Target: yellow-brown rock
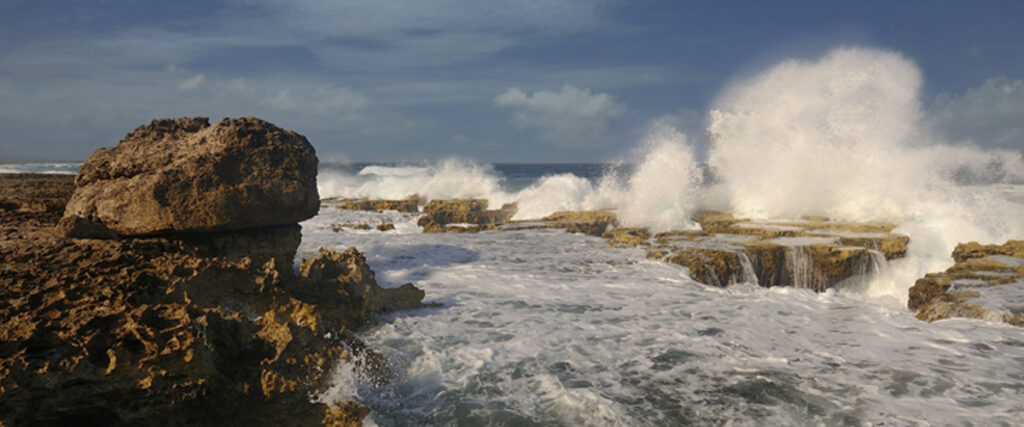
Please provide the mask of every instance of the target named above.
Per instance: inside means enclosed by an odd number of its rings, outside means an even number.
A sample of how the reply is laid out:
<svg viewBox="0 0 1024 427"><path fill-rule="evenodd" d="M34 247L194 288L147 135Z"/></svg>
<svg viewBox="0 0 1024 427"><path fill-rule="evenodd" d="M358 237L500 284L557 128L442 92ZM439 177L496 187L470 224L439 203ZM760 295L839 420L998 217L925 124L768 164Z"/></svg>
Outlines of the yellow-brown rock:
<svg viewBox="0 0 1024 427"><path fill-rule="evenodd" d="M597 211L584 211L580 212L570 211L556 212L540 220L551 228L562 228L571 233L581 233L600 237L604 235L610 228L615 227L618 223L617 217L614 212L607 210L601 210Z"/></svg>
<svg viewBox="0 0 1024 427"><path fill-rule="evenodd" d="M359 422L366 410L353 403L344 403L345 418L334 407L309 400L327 387L327 375L335 364L358 353L365 361L380 359L346 331L374 313L395 308L417 306L422 293L410 285L394 290L380 289L360 253L352 249L343 253L326 251L304 264L303 275L293 275L292 264L299 240L297 225L192 235L175 238L144 238L109 240L64 238L55 227L58 215L37 215L33 221L3 213L0 229L20 231L0 234L0 412L0 425L319 425L332 420ZM374 363L368 376L382 376L382 363Z"/></svg>
<svg viewBox="0 0 1024 427"><path fill-rule="evenodd" d="M608 246L622 246L633 247L642 245L648 247L650 236L646 229L641 228L621 227L616 227L601 236L608 239Z"/></svg>
<svg viewBox="0 0 1024 427"><path fill-rule="evenodd" d="M342 200L336 206L337 209L381 212L387 210L410 213L415 213L419 211L419 207L423 204L422 198L418 196L414 196L403 200L384 200L352 199Z"/></svg>
<svg viewBox="0 0 1024 427"><path fill-rule="evenodd" d="M515 204L504 205L501 209L493 210L487 210L488 202L484 199L461 199L457 200L432 200L423 207L424 216L419 219L418 223L426 233L449 232L474 232L497 229L499 225L509 221L516 211Z"/></svg>
<svg viewBox="0 0 1024 427"><path fill-rule="evenodd" d="M301 135L253 117L225 119L211 125L206 117L156 120L136 129L115 146L97 149L79 168L75 191L67 204L61 228L71 237L110 238L116 236L144 236L231 230L293 224L316 215L320 206L316 183L318 161L313 146Z"/></svg>
<svg viewBox="0 0 1024 427"><path fill-rule="evenodd" d="M917 317L922 320L933 321L957 317L975 318L1024 326L1024 313L1019 300L1004 300L1019 297L1024 286L1024 241L1012 240L1000 245L982 245L975 242L957 244L952 256L956 263L944 272L928 274L915 282L909 291L908 308L918 312ZM1014 291L1002 291L1010 285Z"/></svg>
<svg viewBox="0 0 1024 427"><path fill-rule="evenodd" d="M848 279L869 273L878 266L878 253L889 259L899 258L905 255L909 237L890 233L896 226L885 223L849 223L832 221L822 217L807 218L797 221L754 221L737 217L725 212L701 212L693 218L703 227L698 231L674 231L657 234L654 238L648 256L687 266L694 275L694 279L709 284L723 286L741 280L749 281L754 277L760 286L797 286L821 291L839 284Z"/></svg>

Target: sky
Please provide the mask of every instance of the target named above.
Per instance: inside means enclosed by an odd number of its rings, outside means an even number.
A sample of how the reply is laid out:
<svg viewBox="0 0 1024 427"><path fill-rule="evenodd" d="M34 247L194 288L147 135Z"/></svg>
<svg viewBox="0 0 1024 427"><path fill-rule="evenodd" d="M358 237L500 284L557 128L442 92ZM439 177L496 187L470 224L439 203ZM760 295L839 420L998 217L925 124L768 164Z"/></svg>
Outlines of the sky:
<svg viewBox="0 0 1024 427"><path fill-rule="evenodd" d="M865 47L897 52L920 67L923 78L921 101L927 122L956 144L1024 151L1024 2L1014 1L751 1L539 0L529 1L253 0L153 1L131 0L0 0L0 157L2 161L81 161L99 147L115 145L127 132L156 118L188 116L226 117L255 116L307 136L323 161L420 161L456 156L487 162L597 162L613 160L632 150L653 122L670 122L690 137L702 157L708 108L725 86L788 58L817 58L837 47Z"/></svg>

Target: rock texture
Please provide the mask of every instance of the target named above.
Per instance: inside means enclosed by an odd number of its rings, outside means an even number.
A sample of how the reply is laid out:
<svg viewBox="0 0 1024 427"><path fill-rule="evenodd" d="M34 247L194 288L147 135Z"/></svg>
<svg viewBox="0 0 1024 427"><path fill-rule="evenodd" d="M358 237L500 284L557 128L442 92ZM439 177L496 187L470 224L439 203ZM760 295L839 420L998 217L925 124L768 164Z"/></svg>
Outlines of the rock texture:
<svg viewBox="0 0 1024 427"><path fill-rule="evenodd" d="M61 225L70 237L90 237L139 236L231 230L296 223L315 215L319 208L316 180L318 162L313 148L303 135L281 129L260 119L248 117L236 119L224 119L211 126L207 118L186 118L157 120L130 133L116 147L99 149L80 167L76 182L77 187L68 204Z"/></svg>
<svg viewBox="0 0 1024 427"><path fill-rule="evenodd" d="M357 425L369 411L351 402L325 404L311 402L310 397L325 389L332 366L344 359L359 360L367 378L383 382L387 376L381 359L346 332L372 314L384 311L419 306L424 293L409 284L394 290L379 288L362 255L353 248L341 253L323 250L315 257L304 261L297 276L291 268L301 231L294 225L169 237L108 240L64 238L55 228L58 209L48 209L49 215L3 217L0 262L0 425ZM70 179L38 178L51 184L38 189L39 199L49 203L69 193ZM17 196L32 200L32 194L21 191ZM34 188L8 185L2 188Z"/></svg>
<svg viewBox="0 0 1024 427"><path fill-rule="evenodd" d="M446 232L476 232L484 230L497 230L498 226L508 221L516 213L515 205L506 205L497 210L487 210L488 202L484 199L461 199L459 200L432 200L423 207L424 216L417 222L426 233Z"/></svg>
<svg viewBox="0 0 1024 427"><path fill-rule="evenodd" d="M423 200L418 196L414 196L407 199L401 200L380 200L358 199L328 200L326 202L336 202L336 209L370 211L381 212L387 210L409 213L414 213L419 212L420 206L423 206Z"/></svg>
<svg viewBox="0 0 1024 427"><path fill-rule="evenodd" d="M958 244L952 254L955 264L943 273L931 273L916 281L909 291L908 308L918 312L917 317L922 320L933 321L957 317L974 318L1007 323L1018 326L1024 326L1024 241L1011 240L1001 245L982 245L975 242Z"/></svg>
<svg viewBox="0 0 1024 427"><path fill-rule="evenodd" d="M880 223L847 223L830 221L824 218L812 218L802 221L778 222L758 222L737 218L727 213L707 212L694 218L703 228L698 232L672 232L659 234L649 241L638 243L649 247L647 256L688 267L694 279L703 283L719 286L740 282L754 282L763 287L790 286L821 291L867 275L881 267L885 260L904 256L909 237L890 233L896 225Z"/></svg>
<svg viewBox="0 0 1024 427"><path fill-rule="evenodd" d="M791 286L821 291L869 277L889 260L904 257L910 237L893 233L894 223L846 223L818 217L786 222L751 221L723 212L704 212L694 218L703 229L695 231L672 231L652 235L644 228L620 227L615 211L607 210L575 212L558 212L538 220L512 221L515 205L507 205L498 210L487 210L487 201L482 199L432 200L423 208L424 214L418 222L425 232L477 232L483 230L560 229L606 238L609 246L646 247L649 258L662 260L686 267L694 280L714 286L723 286L740 282L756 283L762 287ZM399 204L403 201L375 201L369 202L344 202L339 207L345 209L375 209Z"/></svg>
<svg viewBox="0 0 1024 427"><path fill-rule="evenodd" d="M56 223L63 213L66 202L74 190L74 176L70 175L6 174L0 174L0 231L0 242L4 242L32 238L31 233L48 224Z"/></svg>
<svg viewBox="0 0 1024 427"><path fill-rule="evenodd" d="M0 177L0 425L358 425L369 411L353 402L316 403L310 399L327 388L332 367L345 358L362 367L363 375L377 384L388 379L382 358L366 348L347 331L377 313L420 306L424 293L409 283L397 289L382 289L355 247L342 253L325 250L301 263L298 274L292 271L302 232L296 222L317 214L316 155L305 138L255 118L225 119L211 126L205 118L158 120L131 133L117 147L100 149L89 158L75 178L23 175Z"/></svg>

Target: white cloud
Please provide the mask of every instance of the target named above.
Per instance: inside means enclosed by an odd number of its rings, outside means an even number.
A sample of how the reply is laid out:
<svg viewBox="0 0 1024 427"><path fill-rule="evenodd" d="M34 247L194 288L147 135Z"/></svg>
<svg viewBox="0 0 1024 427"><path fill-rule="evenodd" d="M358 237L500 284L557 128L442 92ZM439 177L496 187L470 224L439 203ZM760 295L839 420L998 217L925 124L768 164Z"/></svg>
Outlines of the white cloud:
<svg viewBox="0 0 1024 427"><path fill-rule="evenodd" d="M273 95L262 98L258 104L281 110L293 112L332 116L344 119L350 119L368 104L368 99L364 96L347 87L339 87L329 84L324 85L294 86L280 90Z"/></svg>
<svg viewBox="0 0 1024 427"><path fill-rule="evenodd" d="M502 0L479 0L468 2L461 0L355 0L339 1L305 0L233 0L235 6L227 8L232 18L238 17L237 8L246 8L248 19L272 18L290 32L325 37L361 36L395 34L407 31L476 31L480 30L508 32L537 31L564 33L582 30L596 25L603 10L610 1L604 0L581 1L577 0L544 0L521 2L509 2Z"/></svg>
<svg viewBox="0 0 1024 427"><path fill-rule="evenodd" d="M1024 81L1002 77L987 79L982 85L957 95L945 93L937 96L930 110L930 123L945 136L954 140L969 140L981 146L990 147L998 147L1024 149Z"/></svg>
<svg viewBox="0 0 1024 427"><path fill-rule="evenodd" d="M206 80L205 75L200 73L184 81L177 86L179 90L189 91L194 90L200 87Z"/></svg>
<svg viewBox="0 0 1024 427"><path fill-rule="evenodd" d="M589 89L579 89L573 86L566 85L558 92L543 90L528 94L517 88L513 87L495 98L496 105L515 109L513 123L518 127L538 130L540 139L564 148L589 148L600 147L608 142L607 136L610 121L625 114L626 107L614 101L610 95L605 93L592 94Z"/></svg>

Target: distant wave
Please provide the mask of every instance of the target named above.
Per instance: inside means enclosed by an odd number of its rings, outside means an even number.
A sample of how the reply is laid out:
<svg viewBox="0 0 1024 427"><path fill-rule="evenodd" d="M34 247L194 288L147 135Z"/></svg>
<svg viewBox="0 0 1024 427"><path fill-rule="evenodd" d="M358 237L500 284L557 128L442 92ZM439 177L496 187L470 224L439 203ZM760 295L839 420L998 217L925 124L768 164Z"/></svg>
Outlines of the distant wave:
<svg viewBox="0 0 1024 427"><path fill-rule="evenodd" d="M12 163L10 164L0 164L0 173L10 174L19 173L54 174L66 174L73 175L77 173L77 170L81 163Z"/></svg>

